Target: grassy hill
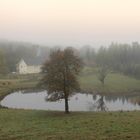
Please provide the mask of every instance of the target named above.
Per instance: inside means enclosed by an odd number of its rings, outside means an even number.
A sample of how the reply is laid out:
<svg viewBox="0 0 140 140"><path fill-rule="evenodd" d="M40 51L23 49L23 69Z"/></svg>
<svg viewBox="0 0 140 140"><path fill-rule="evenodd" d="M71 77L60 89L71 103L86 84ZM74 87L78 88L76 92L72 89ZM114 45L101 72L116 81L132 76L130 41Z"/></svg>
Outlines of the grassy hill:
<svg viewBox="0 0 140 140"><path fill-rule="evenodd" d="M93 68L85 67L81 73L79 77L79 82L81 87L81 91L86 92L92 92L106 94L139 94L140 92L140 80L117 73L109 73L106 78L104 88L101 84L97 77L98 73L96 68ZM32 75L9 75L5 77L1 77L0 82L0 99L1 99L6 95L16 90L32 88L35 88L42 76L41 74L34 74Z"/></svg>
<svg viewBox="0 0 140 140"><path fill-rule="evenodd" d="M32 88L36 88L36 84L37 85L39 81L41 76L39 75L7 75L9 76L2 77L0 80L0 100L6 95L17 90L28 89Z"/></svg>
<svg viewBox="0 0 140 140"><path fill-rule="evenodd" d="M81 86L82 91L96 92L106 94L129 94L140 93L140 80L127 76L123 75L124 74L114 73L108 73L108 74L105 80L105 84L103 87L98 79L98 74L97 69L93 68L90 68L86 67L84 69L79 77L79 81Z"/></svg>
<svg viewBox="0 0 140 140"><path fill-rule="evenodd" d="M0 140L46 140L106 140L140 140L140 111L126 112L81 112L71 112L68 116L62 112L41 111L29 110L22 110L6 109L0 108ZM97 70L90 68L85 68L82 72L79 77L79 81L82 89L82 91L89 91L110 94L128 94L139 93L140 89L140 81L133 78L116 73L110 73L107 77L104 88L98 80L97 75ZM6 95L16 90L31 88L35 88L38 82L41 77L40 75L26 75L22 76L6 77L0 80L0 97L1 99Z"/></svg>
<svg viewBox="0 0 140 140"><path fill-rule="evenodd" d="M21 110L16 110L0 109L0 140L56 140L119 140L139 140L140 138L140 116L140 112L107 112L109 113L102 112L94 113L86 112L88 113L80 112L73 112L68 115L67 115L62 112L51 112L43 111Z"/></svg>

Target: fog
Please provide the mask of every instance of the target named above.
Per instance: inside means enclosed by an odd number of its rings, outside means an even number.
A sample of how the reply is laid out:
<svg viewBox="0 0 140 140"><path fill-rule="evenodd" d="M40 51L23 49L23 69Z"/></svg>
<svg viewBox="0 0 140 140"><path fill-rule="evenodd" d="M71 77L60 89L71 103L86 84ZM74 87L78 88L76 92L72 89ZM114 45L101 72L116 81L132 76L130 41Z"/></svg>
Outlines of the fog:
<svg viewBox="0 0 140 140"><path fill-rule="evenodd" d="M0 37L1 39L21 41L31 42L40 44L53 46L56 45L60 45L64 46L69 45L76 46L80 46L88 44L93 46L97 48L102 45L108 45L112 42L126 43L130 43L134 41L140 41L139 37L140 33L140 8L139 10L140 0L108 0L104 1L100 0L72 0L68 1L62 0L27 0L29 1L21 0L0 0Z"/></svg>

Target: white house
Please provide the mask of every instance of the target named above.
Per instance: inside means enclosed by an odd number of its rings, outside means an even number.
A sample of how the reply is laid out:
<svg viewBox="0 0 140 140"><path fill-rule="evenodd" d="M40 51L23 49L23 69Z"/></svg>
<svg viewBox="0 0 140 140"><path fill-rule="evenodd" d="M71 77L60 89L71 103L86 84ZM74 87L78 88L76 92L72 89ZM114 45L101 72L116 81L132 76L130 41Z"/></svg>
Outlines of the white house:
<svg viewBox="0 0 140 140"><path fill-rule="evenodd" d="M40 73L41 71L41 69L42 65L35 64L31 63L33 64L29 63L31 64L27 64L22 58L16 66L17 73L22 74L27 74Z"/></svg>

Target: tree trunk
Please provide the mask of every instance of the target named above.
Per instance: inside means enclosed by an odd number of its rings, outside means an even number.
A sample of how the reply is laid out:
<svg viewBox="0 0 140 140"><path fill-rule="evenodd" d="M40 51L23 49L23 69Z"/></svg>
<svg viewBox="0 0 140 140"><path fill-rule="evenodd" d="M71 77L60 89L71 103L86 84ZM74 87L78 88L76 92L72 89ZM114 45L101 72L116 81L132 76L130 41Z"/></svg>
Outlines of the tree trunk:
<svg viewBox="0 0 140 140"><path fill-rule="evenodd" d="M65 113L68 114L69 112L68 99L68 98L65 94Z"/></svg>

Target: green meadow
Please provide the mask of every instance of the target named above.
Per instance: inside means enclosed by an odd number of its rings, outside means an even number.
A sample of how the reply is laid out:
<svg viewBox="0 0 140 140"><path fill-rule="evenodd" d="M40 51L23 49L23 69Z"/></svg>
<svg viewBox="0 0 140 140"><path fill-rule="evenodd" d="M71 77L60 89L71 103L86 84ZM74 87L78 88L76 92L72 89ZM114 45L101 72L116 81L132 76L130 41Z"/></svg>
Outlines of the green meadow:
<svg viewBox="0 0 140 140"><path fill-rule="evenodd" d="M0 108L0 140L61 140L120 140L140 140L140 111L124 112L123 111L117 112L72 112L67 115L62 112L46 111L24 110L8 109ZM135 93L139 94L140 88L140 80L135 79L118 73L109 73L105 80L105 84L106 85L102 86L97 77L97 69L93 68L84 68L79 77L80 87L81 85L81 91L86 92L94 92L102 94L135 94ZM37 85L42 76L40 75L24 75L22 76L18 75L13 76L9 76L1 78L0 83L0 99L2 99L8 94L17 90L36 88Z"/></svg>
<svg viewBox="0 0 140 140"><path fill-rule="evenodd" d="M79 75L79 80L81 88L81 90L87 92L87 91L92 92L103 94L137 94L135 93L139 94L140 92L140 80L136 79L132 77L127 76L119 73L109 72L105 80L105 84L103 87L102 85L98 79L98 74L97 69L93 68L89 68L88 67L84 68L80 76Z"/></svg>
<svg viewBox="0 0 140 140"><path fill-rule="evenodd" d="M82 71L78 78L82 92L87 92L103 94L126 94L139 94L140 92L140 80L122 74L110 72L107 76L105 80L105 84L103 87L102 85L98 79L98 73L96 68L93 68L85 67ZM36 87L42 76L41 74L36 74L34 75L10 75L3 77L0 78L0 99L1 99L6 95L17 90L27 89L34 88L38 88Z"/></svg>
<svg viewBox="0 0 140 140"><path fill-rule="evenodd" d="M41 111L25 110L0 109L0 140L139 140L140 138L140 112L132 111L134 112L78 112L72 112L69 114L65 114L62 112Z"/></svg>

